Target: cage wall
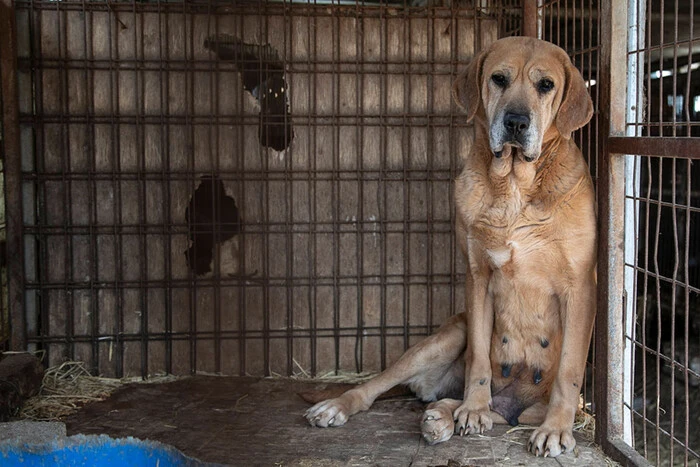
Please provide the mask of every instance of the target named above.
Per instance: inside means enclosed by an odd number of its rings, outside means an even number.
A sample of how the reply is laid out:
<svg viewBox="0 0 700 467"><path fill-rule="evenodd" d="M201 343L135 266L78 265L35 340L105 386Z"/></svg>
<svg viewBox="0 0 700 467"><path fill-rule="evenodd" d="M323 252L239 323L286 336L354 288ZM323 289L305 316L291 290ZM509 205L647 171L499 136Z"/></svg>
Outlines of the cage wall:
<svg viewBox="0 0 700 467"><path fill-rule="evenodd" d="M603 447L618 460L635 464L650 461L658 465L695 465L698 460L697 413L700 352L700 338L696 257L698 253L697 225L697 159L700 145L695 137L696 113L693 106L696 90L697 6L693 0L658 1L640 0L594 4L585 1L546 1L542 9L555 19L549 27L567 42L585 44L586 33L579 33L590 17L594 33L599 28L597 86L599 136L598 179L599 219L601 229L598 279L602 282L598 324L605 324L596 330L596 434Z"/></svg>
<svg viewBox="0 0 700 467"><path fill-rule="evenodd" d="M631 147L624 153L640 155L628 157L628 185L626 191L626 207L627 223L632 226L636 241L626 258L625 271L628 283L629 315L635 318L625 333L626 344L634 351L634 366L627 376L632 395L625 405L631 416L630 444L651 461L659 465L696 465L700 458L700 418L700 282L700 167L697 162L700 143L697 139L700 116L700 76L697 71L698 43L700 39L700 5L693 1L660 2L635 0L630 2L629 10L636 12L632 26L637 33L629 42L629 62L639 67L640 93L632 103L644 110L637 114L627 112L626 134L648 140L646 152ZM683 145L667 151L663 145Z"/></svg>
<svg viewBox="0 0 700 467"><path fill-rule="evenodd" d="M498 37L505 8L422 8L245 3L92 3L16 1L23 210L25 331L28 347L46 349L49 365L66 359L83 360L98 373L109 376L161 373L217 372L227 374L317 374L329 371L377 371L392 362L410 345L463 308L462 260L453 237L451 183L472 140L464 118L451 100L452 79L474 53Z"/></svg>

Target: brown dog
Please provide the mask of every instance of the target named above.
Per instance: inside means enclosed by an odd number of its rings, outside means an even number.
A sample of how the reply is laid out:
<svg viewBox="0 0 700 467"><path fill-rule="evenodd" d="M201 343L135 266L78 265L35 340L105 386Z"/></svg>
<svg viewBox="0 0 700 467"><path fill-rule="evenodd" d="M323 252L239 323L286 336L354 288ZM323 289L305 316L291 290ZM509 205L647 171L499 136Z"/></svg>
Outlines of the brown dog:
<svg viewBox="0 0 700 467"><path fill-rule="evenodd" d="M431 401L421 421L423 437L432 444L447 440L454 434L480 433L491 428L493 422L541 424L531 435L528 449L536 455L556 456L575 447L572 429L582 383L595 313L596 224L593 186L586 163L570 134L587 123L592 115L592 103L581 76L564 51L553 44L530 38L513 37L499 40L474 58L454 84L454 97L467 113L467 120L475 122L475 142L456 183L457 235L466 260L466 311L449 319L437 332L407 351L395 364L370 381L309 409L305 416L313 426L342 426L351 415L369 408L377 397L397 384L407 384L422 400Z"/></svg>

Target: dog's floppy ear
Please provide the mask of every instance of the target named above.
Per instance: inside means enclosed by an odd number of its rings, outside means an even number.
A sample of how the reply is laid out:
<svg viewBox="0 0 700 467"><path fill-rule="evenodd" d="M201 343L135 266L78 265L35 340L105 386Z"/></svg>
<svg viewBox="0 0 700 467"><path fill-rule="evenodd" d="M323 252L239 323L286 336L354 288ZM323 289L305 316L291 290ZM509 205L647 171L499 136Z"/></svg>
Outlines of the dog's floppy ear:
<svg viewBox="0 0 700 467"><path fill-rule="evenodd" d="M467 122L471 121L476 114L478 109L481 104L481 81L482 67L486 53L482 52L472 58L464 72L459 75L455 81L452 88L453 97L457 104L467 112Z"/></svg>
<svg viewBox="0 0 700 467"><path fill-rule="evenodd" d="M571 137L571 133L587 124L591 118L593 113L593 104L586 88L585 83L579 71L571 62L567 57L565 61L565 74L566 80L563 97L556 117L555 124L561 135L568 139Z"/></svg>

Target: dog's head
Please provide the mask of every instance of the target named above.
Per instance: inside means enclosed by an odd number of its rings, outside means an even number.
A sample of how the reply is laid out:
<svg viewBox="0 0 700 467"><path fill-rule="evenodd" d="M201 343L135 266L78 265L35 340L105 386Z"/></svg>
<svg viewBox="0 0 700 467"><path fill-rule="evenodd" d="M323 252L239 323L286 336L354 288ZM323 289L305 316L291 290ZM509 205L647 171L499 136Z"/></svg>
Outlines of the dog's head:
<svg viewBox="0 0 700 467"><path fill-rule="evenodd" d="M479 54L470 62L465 72L458 77L453 87L454 98L467 112L468 121L475 118L487 128L491 151L499 158L507 145L520 149L518 153L527 161L535 161L540 155L543 140L556 132L568 139L573 131L585 125L592 117L593 105L580 72L575 68L565 51L550 43L532 38L518 37L509 37L497 41Z"/></svg>

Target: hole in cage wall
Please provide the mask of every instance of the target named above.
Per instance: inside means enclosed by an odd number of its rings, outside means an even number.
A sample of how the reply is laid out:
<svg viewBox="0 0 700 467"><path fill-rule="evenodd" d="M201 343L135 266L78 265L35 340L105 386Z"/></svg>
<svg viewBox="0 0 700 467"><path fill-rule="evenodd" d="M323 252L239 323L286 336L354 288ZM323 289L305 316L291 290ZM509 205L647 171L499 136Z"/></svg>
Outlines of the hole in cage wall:
<svg viewBox="0 0 700 467"><path fill-rule="evenodd" d="M227 34L220 34L208 38L204 43L204 47L215 52L219 59L232 62L239 71L242 77L244 87L257 101L260 108L260 123L259 136L261 145L280 151L285 150L289 145L293 137L291 123L291 117L288 110L287 93L287 84L284 77L283 65L276 50L269 45L247 44Z"/></svg>
<svg viewBox="0 0 700 467"><path fill-rule="evenodd" d="M203 275L212 271L212 264L214 253L218 251L222 253L218 261L220 274L236 274L238 270L238 247L231 241L241 231L239 212L234 198L227 194L223 181L215 177L202 177L199 185L192 195L190 202L185 211L185 218L190 228L189 238L192 243L185 253L189 268L197 275Z"/></svg>

